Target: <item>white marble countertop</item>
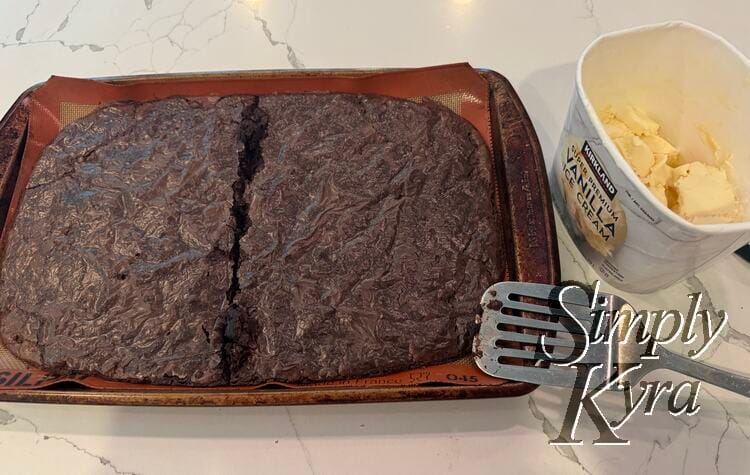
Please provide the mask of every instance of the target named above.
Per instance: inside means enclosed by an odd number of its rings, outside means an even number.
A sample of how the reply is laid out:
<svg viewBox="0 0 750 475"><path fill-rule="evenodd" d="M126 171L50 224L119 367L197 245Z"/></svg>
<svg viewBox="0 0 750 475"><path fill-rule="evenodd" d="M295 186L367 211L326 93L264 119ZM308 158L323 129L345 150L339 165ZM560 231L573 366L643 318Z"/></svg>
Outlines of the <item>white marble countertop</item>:
<svg viewBox="0 0 750 475"><path fill-rule="evenodd" d="M344 0L228 1L184 0L0 0L0 112L5 111L24 89L55 74L85 77L154 72L284 68L377 67L418 66L463 61L502 72L514 84L532 117L548 161L554 152L572 91L575 61L583 48L600 32L671 19L685 19L713 30L750 55L750 38L747 34L748 1L612 1L594 0L538 1L443 0L356 2ZM662 404L653 416L636 415L620 433L632 442L629 446L591 446L595 431L585 416L579 430L584 445L551 447L547 441L557 435L570 393L564 389L542 388L527 396L512 399L275 408L135 408L0 404L0 469L4 473L297 473L336 474L363 473L495 473L499 471L537 473L744 473L750 461L750 411L744 399L705 385L698 399L703 409L694 417L666 415ZM750 317L746 315L750 292L750 264L731 256L668 290L645 296L627 296L638 307L688 309L688 292L705 291L711 307L728 310L731 324L707 360L750 373ZM573 247L563 227L558 226L563 278L590 281L597 277ZM603 405L615 407L621 395L608 394Z"/></svg>

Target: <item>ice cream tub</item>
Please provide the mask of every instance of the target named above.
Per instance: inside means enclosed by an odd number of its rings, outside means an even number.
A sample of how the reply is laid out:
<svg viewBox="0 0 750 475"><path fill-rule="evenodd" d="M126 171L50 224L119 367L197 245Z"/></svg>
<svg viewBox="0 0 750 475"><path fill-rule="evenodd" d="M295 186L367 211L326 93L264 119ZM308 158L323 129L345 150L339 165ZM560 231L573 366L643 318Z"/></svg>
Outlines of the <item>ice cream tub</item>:
<svg viewBox="0 0 750 475"><path fill-rule="evenodd" d="M750 140L746 128L750 121L750 61L726 40L702 28L683 22L671 22L604 34L587 47L577 63L575 90L551 171L551 185L554 202L565 225L584 256L604 280L621 289L641 293L656 291L680 280L750 242ZM652 148L655 140L664 147L675 146L669 150ZM643 161L638 154L648 141Z"/></svg>

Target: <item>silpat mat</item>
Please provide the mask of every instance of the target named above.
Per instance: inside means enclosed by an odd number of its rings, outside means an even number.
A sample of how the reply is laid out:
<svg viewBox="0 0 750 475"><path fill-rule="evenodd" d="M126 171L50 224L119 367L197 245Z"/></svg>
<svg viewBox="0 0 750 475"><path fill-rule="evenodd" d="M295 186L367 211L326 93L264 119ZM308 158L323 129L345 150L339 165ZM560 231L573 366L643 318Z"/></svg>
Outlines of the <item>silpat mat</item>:
<svg viewBox="0 0 750 475"><path fill-rule="evenodd" d="M214 77L157 78L111 82L53 77L28 98L31 111L26 146L1 239L4 246L6 230L11 226L26 185L43 150L65 126L104 104L124 100L148 101L175 95L187 96L308 92L332 92L373 93L419 101L429 98L446 106L473 124L492 150L489 105L489 91L487 83L468 63L444 66L387 72L329 76L285 75L281 73L262 75ZM334 387L339 388L411 386L430 383L465 385L502 385L506 381L487 376L476 367L471 355L452 362L383 376L301 385L282 384L287 387ZM0 342L0 387L8 389L40 388L63 382L75 382L93 389L166 389L179 387L124 383L95 377L60 377L31 367L14 356ZM242 391L259 387L232 386L221 389ZM215 388L195 388L195 390L215 390ZM509 277L507 266L502 273Z"/></svg>

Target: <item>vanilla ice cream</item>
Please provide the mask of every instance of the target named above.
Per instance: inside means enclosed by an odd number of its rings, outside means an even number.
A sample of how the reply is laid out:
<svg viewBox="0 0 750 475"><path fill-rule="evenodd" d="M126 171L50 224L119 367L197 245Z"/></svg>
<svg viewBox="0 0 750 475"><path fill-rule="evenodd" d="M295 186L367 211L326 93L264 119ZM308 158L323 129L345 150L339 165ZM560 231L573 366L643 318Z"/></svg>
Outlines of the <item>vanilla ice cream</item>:
<svg viewBox="0 0 750 475"><path fill-rule="evenodd" d="M629 105L607 107L598 113L608 134L624 158L642 181L659 201L687 220L695 224L728 223L741 221L743 217L742 205L728 173L731 156L721 149L707 130L700 130L704 142L713 150L712 165L699 161L687 161L673 145L659 135L660 126L642 111Z"/></svg>
<svg viewBox="0 0 750 475"><path fill-rule="evenodd" d="M673 170L672 185L676 193L676 203L673 204L672 209L690 221L699 224L722 223L738 221L741 217L741 207L736 194L724 168L707 165L701 162L692 162L678 167Z"/></svg>

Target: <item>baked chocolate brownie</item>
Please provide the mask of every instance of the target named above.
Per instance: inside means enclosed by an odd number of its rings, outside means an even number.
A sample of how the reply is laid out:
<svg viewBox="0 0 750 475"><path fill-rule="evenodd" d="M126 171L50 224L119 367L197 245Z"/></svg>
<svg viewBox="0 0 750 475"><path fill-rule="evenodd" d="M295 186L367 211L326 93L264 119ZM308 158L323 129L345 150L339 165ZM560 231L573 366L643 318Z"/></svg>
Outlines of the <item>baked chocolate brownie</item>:
<svg viewBox="0 0 750 475"><path fill-rule="evenodd" d="M123 381L194 385L247 384L320 381L376 375L450 360L469 352L477 305L486 286L503 277L499 259L491 160L481 137L466 121L439 105L376 96L340 94L301 94L211 98L175 98L143 104L125 103L105 107L67 127L45 151L33 175L9 239L0 284L0 335L12 352L35 365L60 373L94 374Z"/></svg>
<svg viewBox="0 0 750 475"><path fill-rule="evenodd" d="M477 305L485 288L502 277L496 253L500 245L494 213L492 167L488 151L478 133L467 122L444 107L377 96L336 94L261 96L259 104L269 123L245 193L249 208L246 233L241 240L239 287L228 326L231 384L254 384L267 381L290 382L323 381L387 373L451 360L470 351Z"/></svg>
<svg viewBox="0 0 750 475"><path fill-rule="evenodd" d="M3 118L5 121L0 128L0 181L2 181L3 177L8 171L10 163L16 155L22 139L28 121L29 113L29 109L27 101L23 101L14 107L7 117Z"/></svg>
<svg viewBox="0 0 750 475"><path fill-rule="evenodd" d="M24 138L29 116L29 109L28 100L23 100L12 108L0 122L0 184L5 182L12 184L15 180L18 168L15 160L21 153L24 145ZM10 205L10 196L4 193L0 198L0 223L4 222Z"/></svg>
<svg viewBox="0 0 750 475"><path fill-rule="evenodd" d="M20 358L57 373L93 374L119 380L168 384L214 385L227 383L222 356L224 324L233 268L231 253L236 228L233 216L233 185L240 181L237 164L245 149L240 132L243 110L253 109L258 98L237 96L222 98L174 98L147 103L122 103L106 106L65 128L44 152L30 180L5 251L0 288L0 333L7 347Z"/></svg>

